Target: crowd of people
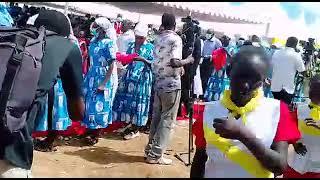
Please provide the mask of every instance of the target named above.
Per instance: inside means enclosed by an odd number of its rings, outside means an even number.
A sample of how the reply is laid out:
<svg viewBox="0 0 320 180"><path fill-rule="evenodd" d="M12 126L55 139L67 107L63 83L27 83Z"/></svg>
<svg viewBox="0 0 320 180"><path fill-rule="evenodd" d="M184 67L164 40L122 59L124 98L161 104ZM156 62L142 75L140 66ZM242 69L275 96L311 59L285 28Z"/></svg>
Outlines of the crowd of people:
<svg viewBox="0 0 320 180"><path fill-rule="evenodd" d="M66 15L58 11L25 6L21 8L12 2L8 8L4 3L0 3L0 26L24 28L37 28L44 27L46 31L46 41L35 103L28 113L27 125L21 130L21 137L13 138L9 144L0 148L1 157L0 166L0 177L30 177L33 157L33 149L41 151L55 151L54 143L60 132L69 129L76 120L87 130L81 136L86 145L92 146L97 143L104 130L115 124L121 124L116 130L126 140L138 137L142 131L150 135L145 148L145 162L152 164L171 165L172 160L164 156L178 116L188 117L193 101L206 102L206 108L199 132L195 132L196 138L196 151L191 170L191 177L275 177L283 174L286 177L319 177L320 173L317 157L319 149L317 137L320 131L319 86L320 78L317 74L317 54L311 38L308 43L309 47L302 45L296 37L289 37L284 47L276 43L267 43L254 34L248 38L240 37L216 36L214 29L209 29L202 33L199 23L191 23L191 17L181 30L177 31L175 15L166 13L162 15L161 26L157 30L151 25L124 19L120 13L115 20L104 17ZM295 153L292 163L287 160L289 143L294 145ZM48 131L46 138L32 137L33 132ZM310 86L306 83L306 79L310 79ZM184 114L182 103L187 110ZM191 87L193 94L188 94Z"/></svg>

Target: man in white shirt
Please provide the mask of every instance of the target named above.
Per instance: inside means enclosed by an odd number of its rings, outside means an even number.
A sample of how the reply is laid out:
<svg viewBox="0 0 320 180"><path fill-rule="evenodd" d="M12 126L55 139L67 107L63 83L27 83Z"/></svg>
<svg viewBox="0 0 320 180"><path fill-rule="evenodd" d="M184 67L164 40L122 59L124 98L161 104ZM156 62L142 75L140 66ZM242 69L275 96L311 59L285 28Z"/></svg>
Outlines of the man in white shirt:
<svg viewBox="0 0 320 180"><path fill-rule="evenodd" d="M296 72L301 73L305 71L305 67L304 63L300 54L295 51L296 47L298 43L298 39L295 37L288 37L286 44L286 48L277 51L273 54L272 59L273 70L272 75L271 90L275 99L281 100L288 104L291 103L294 96L295 84L294 80Z"/></svg>
<svg viewBox="0 0 320 180"><path fill-rule="evenodd" d="M129 21L130 20L127 20L123 21L123 26L122 28L123 34L121 34L118 38L117 43L119 51L119 52L124 53L128 50L129 44L130 43L135 41L135 35L133 31L133 22Z"/></svg>

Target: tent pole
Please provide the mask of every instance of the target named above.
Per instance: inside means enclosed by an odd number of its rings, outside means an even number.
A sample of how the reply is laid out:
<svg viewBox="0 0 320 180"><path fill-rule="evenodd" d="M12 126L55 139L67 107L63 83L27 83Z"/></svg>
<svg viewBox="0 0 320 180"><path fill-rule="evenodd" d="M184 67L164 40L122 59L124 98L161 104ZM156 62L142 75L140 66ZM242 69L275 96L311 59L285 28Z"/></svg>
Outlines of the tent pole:
<svg viewBox="0 0 320 180"><path fill-rule="evenodd" d="M270 29L270 23L269 21L266 25L265 37L268 37Z"/></svg>
<svg viewBox="0 0 320 180"><path fill-rule="evenodd" d="M64 14L67 15L68 14L69 2L67 2L65 3Z"/></svg>

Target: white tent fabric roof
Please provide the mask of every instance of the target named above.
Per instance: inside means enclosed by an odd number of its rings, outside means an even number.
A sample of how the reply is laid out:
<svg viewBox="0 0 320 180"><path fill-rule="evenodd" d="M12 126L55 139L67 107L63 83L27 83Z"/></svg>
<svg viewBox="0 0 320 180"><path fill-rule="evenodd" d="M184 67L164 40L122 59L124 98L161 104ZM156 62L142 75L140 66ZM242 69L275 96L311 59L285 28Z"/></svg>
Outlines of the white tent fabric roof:
<svg viewBox="0 0 320 180"><path fill-rule="evenodd" d="M211 22L200 20L200 26L205 29L209 28L213 28L219 32L223 32L228 35L237 34L242 34L244 36L256 34L261 36L265 34L266 23L270 22L269 37L287 38L289 36L296 36L301 39L306 39L311 36L318 38L320 26L318 25L314 25L310 28L305 26L302 19L295 21L289 19L286 14L280 7L278 2L253 2L245 3L245 5L233 7L229 2L144 2L147 3L152 3L184 10L187 13L182 13L187 15L189 11L210 14L214 16L222 16L226 19L230 18L235 19L257 22L262 22L265 24L239 24ZM120 8L117 6L101 2L69 2L70 9L92 14L99 14L111 18L115 18L119 12L122 14L124 18L132 20L136 22L139 20L147 24L151 24L160 25L161 21L161 15L155 14L140 13ZM50 4L58 5L63 7L66 2L50 2ZM177 17L177 24L181 25L180 17Z"/></svg>
<svg viewBox="0 0 320 180"><path fill-rule="evenodd" d="M185 11L184 17L189 13L190 9L191 11L206 14L211 16L220 17L220 20L229 20L233 19L233 22L250 23L261 23L262 21L256 18L255 20L247 18L244 15L240 16L236 14L232 13L225 6L229 4L225 3L218 2L212 3L207 3L199 2L201 3L189 2L148 2L161 5L160 4L164 6L177 8ZM69 2L69 6L79 10L93 14L98 14L112 18L115 18L117 14L121 12L121 13L125 18L130 19L135 21L140 20L146 21L145 23L159 24L161 21L161 17L158 15L143 13L137 13L122 9L116 6L101 2ZM200 9L202 7L207 7L209 6L215 11L211 11ZM66 2L50 2L50 3L63 6ZM178 20L182 17L177 16ZM199 19L200 21L203 19Z"/></svg>
<svg viewBox="0 0 320 180"><path fill-rule="evenodd" d="M161 24L161 16L152 14L142 14L134 12L127 11L119 8L115 6L107 4L100 2L69 2L70 9L76 9L80 11L92 14L97 14L111 18L116 18L117 14L120 13L122 14L124 18L132 20L136 22L140 20L141 21L147 24L154 24L158 26ZM216 22L200 21L200 26L205 29L214 28L216 31L223 32L228 35L233 36L233 34L243 34L243 36L248 36L246 35L252 34L263 35L265 30L265 25L247 24L218 23ZM184 9L190 8L186 5L194 2L183 3L183 2L179 4L169 4L173 6L177 6ZM234 16L228 16L220 12L216 11L214 14L216 15L234 18L237 18ZM50 3L62 6L64 6L66 2L50 2ZM177 17L177 25L180 26L183 24L180 20L181 17ZM204 5L203 3L201 4L194 3L194 7L198 6L200 7ZM222 9L217 6L215 9ZM208 10L205 13L209 14ZM217 4L221 6L222 8L221 4Z"/></svg>
<svg viewBox="0 0 320 180"><path fill-rule="evenodd" d="M161 4L166 6L173 7L180 9L183 9L187 11L197 12L206 14L210 14L215 16L219 16L229 18L235 19L244 20L248 22L254 22L258 23L265 22L268 18L268 16L266 15L261 16L261 14L257 14L250 10L250 11L242 9L243 10L237 11L232 11L233 7L228 3L230 2L154 2L157 4ZM256 14L253 16L251 15Z"/></svg>
<svg viewBox="0 0 320 180"><path fill-rule="evenodd" d="M248 2L243 5L239 6L234 6L230 5L230 2L153 2L158 4L162 4L169 7L181 8L187 11L199 12L209 14L228 17L243 20L257 22L262 22L265 24L270 23L270 27L268 35L270 37L277 37L286 38L290 36L295 36L301 39L306 39L309 37L315 37L316 39L320 38L320 24L317 24L307 27L304 22L303 17L297 20L293 20L289 19L287 15L281 8L279 2ZM237 24L231 25L226 23L204 22L203 24L201 20L202 25L204 24L214 26L217 30L234 34L236 30L239 31L239 34L244 33L264 34L265 32L266 25L247 25ZM320 3L310 2L303 2L303 6L311 8L316 9L320 7Z"/></svg>
<svg viewBox="0 0 320 180"><path fill-rule="evenodd" d="M69 7L86 13L95 14L101 15L110 18L116 18L117 14L121 13L122 14L124 18L129 19L136 22L141 21L142 21L147 24L155 24L160 25L161 21L161 17L156 15L150 14L141 14L124 10L117 7L100 2L69 2ZM61 5L65 5L65 2L51 2L52 4Z"/></svg>

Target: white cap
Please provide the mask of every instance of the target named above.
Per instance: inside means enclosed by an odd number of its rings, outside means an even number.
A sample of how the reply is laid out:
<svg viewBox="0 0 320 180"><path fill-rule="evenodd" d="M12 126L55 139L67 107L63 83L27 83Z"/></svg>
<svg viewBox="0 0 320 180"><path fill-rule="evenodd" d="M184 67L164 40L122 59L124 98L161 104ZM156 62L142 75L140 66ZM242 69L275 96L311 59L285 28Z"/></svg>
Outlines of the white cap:
<svg viewBox="0 0 320 180"><path fill-rule="evenodd" d="M135 28L134 33L135 31L135 35L140 36L147 37L148 33L148 26L146 24L138 23Z"/></svg>

